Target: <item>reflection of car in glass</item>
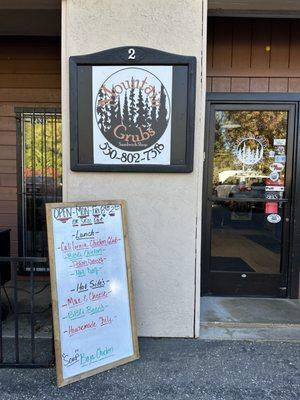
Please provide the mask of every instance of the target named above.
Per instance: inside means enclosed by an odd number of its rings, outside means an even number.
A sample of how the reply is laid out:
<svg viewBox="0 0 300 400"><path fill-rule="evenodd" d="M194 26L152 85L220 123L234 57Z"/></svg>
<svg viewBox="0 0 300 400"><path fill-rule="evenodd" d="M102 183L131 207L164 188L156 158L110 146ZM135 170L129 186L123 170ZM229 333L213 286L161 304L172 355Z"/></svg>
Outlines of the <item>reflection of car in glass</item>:
<svg viewBox="0 0 300 400"><path fill-rule="evenodd" d="M217 197L221 198L225 198L232 197L233 194L239 192L239 181L235 178L234 178L230 177L232 178L227 178L224 182L215 187L215 189Z"/></svg>
<svg viewBox="0 0 300 400"><path fill-rule="evenodd" d="M265 176L263 177L257 177L253 182L252 180L251 186L249 192L250 192L250 196L254 198L264 198L265 196L265 180L267 177Z"/></svg>
<svg viewBox="0 0 300 400"><path fill-rule="evenodd" d="M245 173L239 174L237 173L234 175L226 178L225 180L215 187L216 196L220 198L244 197L259 198L263 198L265 194L265 179L268 177L264 175L255 175L251 173Z"/></svg>

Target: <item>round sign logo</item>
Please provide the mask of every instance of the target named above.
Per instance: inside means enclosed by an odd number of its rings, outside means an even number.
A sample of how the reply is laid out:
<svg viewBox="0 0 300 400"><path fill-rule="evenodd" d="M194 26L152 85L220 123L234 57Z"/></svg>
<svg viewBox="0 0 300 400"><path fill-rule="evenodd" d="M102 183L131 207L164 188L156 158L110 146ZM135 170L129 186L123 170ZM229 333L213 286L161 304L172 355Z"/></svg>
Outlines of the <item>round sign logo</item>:
<svg viewBox="0 0 300 400"><path fill-rule="evenodd" d="M169 95L165 87L160 80L152 73L142 68L130 67L115 72L111 75L101 84L96 98L95 111L97 123L100 131L109 143L122 150L127 151L141 151L150 147L160 139L166 130L170 120L170 100Z"/></svg>
<svg viewBox="0 0 300 400"><path fill-rule="evenodd" d="M279 177L279 173L276 171L272 171L269 176L269 179L274 182L278 181Z"/></svg>
<svg viewBox="0 0 300 400"><path fill-rule="evenodd" d="M263 157L264 147L260 140L254 137L250 137L248 138L244 138L238 143L236 153L238 159L242 164L249 165L254 165L261 161Z"/></svg>
<svg viewBox="0 0 300 400"><path fill-rule="evenodd" d="M268 222L272 223L276 224L274 223L278 223L282 220L281 219L280 215L276 214L269 214L267 218Z"/></svg>

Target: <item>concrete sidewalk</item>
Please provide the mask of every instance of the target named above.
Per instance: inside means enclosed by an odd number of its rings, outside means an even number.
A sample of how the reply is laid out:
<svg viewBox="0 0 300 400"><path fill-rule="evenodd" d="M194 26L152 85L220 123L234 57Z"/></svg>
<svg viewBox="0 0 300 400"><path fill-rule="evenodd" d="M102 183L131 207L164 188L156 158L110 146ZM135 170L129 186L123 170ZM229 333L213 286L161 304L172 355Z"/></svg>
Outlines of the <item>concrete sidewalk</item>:
<svg viewBox="0 0 300 400"><path fill-rule="evenodd" d="M200 338L211 340L254 340L300 342L300 299L291 299L236 297L223 297L205 296L201 298L201 311Z"/></svg>
<svg viewBox="0 0 300 400"><path fill-rule="evenodd" d="M300 400L300 343L276 342L215 341L184 339L140 339L141 360L140 360L59 389L55 386L55 369L0 369L0 400L52 400L57 399L61 400L81 398L87 400L93 399L118 400L124 399L137 400L182 400L186 399L199 400L296 400Z"/></svg>

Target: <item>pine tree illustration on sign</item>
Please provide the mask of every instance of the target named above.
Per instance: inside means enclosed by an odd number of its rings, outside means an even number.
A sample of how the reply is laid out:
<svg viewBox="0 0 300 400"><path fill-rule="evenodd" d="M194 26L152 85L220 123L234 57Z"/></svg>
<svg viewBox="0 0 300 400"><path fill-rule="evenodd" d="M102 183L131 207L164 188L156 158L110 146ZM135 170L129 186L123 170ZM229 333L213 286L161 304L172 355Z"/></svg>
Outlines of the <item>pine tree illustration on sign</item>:
<svg viewBox="0 0 300 400"><path fill-rule="evenodd" d="M129 126L129 115L128 106L127 93L125 93L124 100L122 116L122 121L123 125L128 126Z"/></svg>
<svg viewBox="0 0 300 400"><path fill-rule="evenodd" d="M136 127L135 124L136 109L135 102L135 88L132 86L130 90L129 99L129 124L128 128L133 129ZM133 82L133 76L131 79L131 82Z"/></svg>

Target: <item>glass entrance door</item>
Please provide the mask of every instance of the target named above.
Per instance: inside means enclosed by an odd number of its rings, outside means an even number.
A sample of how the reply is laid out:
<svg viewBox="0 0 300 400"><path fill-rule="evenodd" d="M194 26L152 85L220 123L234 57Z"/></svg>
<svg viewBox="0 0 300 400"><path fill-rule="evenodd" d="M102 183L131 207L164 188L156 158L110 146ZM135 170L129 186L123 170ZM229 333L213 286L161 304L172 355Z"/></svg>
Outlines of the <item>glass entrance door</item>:
<svg viewBox="0 0 300 400"><path fill-rule="evenodd" d="M211 106L210 113L208 146L209 150L207 166L206 205L203 236L207 238L204 250L204 263L206 267L204 282L204 292L218 295L255 295L285 297L287 292L288 240L290 214L291 180L293 149L293 136L295 112L295 105L229 104Z"/></svg>

